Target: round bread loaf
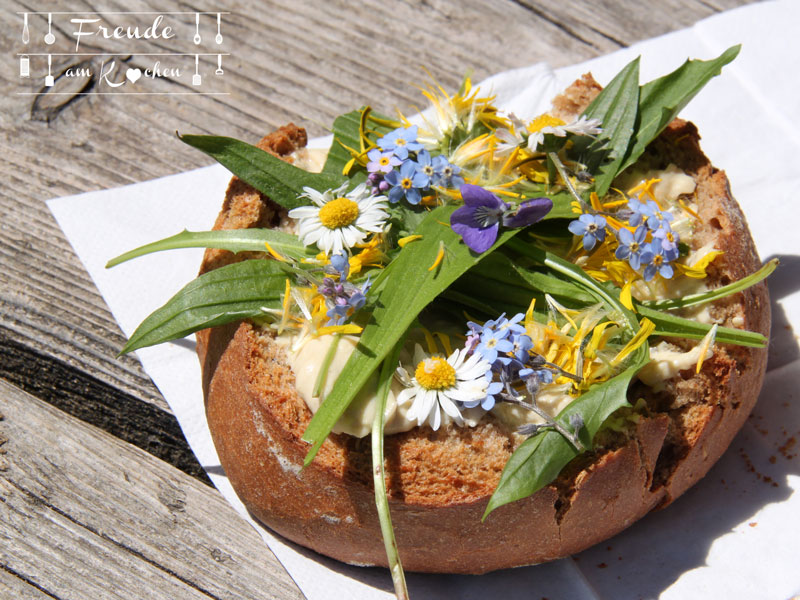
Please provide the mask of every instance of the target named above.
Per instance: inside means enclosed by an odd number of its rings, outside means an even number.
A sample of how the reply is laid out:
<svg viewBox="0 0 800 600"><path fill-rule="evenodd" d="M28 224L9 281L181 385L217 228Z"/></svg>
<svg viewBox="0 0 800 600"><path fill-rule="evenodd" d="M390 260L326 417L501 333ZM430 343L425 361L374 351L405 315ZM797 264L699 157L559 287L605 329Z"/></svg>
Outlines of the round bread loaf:
<svg viewBox="0 0 800 600"><path fill-rule="evenodd" d="M594 449L573 460L555 481L532 496L497 509L482 523L481 517L519 438L488 414L476 428L444 427L435 432L425 426L385 437L385 461L392 518L403 565L409 571L475 573L547 561L570 555L612 536L652 510L666 506L701 478L724 452L750 412L759 393L766 365L766 350L716 344L713 357L704 362L700 374L688 369L665 382L658 393L637 382L629 390L629 400L645 399L643 416L626 421L622 430L604 430L597 436ZM197 333L209 426L222 464L236 492L254 516L280 535L321 553L356 565L386 565L386 556L375 507L369 439L332 433L310 466L300 469L309 446L300 439L312 415L295 388L295 377L283 352L267 329L243 322ZM649 148L643 160L655 169L674 164L694 178L701 225L696 230L691 244L698 248L711 242L725 252L709 268L709 287L723 285L752 273L761 266L741 210L731 196L725 173L713 167L700 150L696 127L677 118ZM230 183L215 229L279 226L285 212L235 176ZM710 314L723 325L769 334L770 306L764 283L713 304ZM563 117L578 114L600 89L587 75L554 101L555 112ZM283 158L306 144L305 131L291 124L264 138L258 146ZM255 256L208 250L201 271Z"/></svg>

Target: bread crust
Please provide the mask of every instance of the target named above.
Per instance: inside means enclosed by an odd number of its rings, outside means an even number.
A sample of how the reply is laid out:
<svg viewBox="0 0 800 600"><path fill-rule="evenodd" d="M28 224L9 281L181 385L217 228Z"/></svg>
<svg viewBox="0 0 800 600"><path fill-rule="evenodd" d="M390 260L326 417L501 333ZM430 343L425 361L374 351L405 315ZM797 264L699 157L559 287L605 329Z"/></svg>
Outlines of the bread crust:
<svg viewBox="0 0 800 600"><path fill-rule="evenodd" d="M766 350L718 345L698 376L685 371L668 381L658 394L640 384L632 386L631 399L645 398L648 410L622 434L609 434L600 438L594 450L575 459L553 483L526 499L498 508L482 523L481 518L507 459L519 441L490 416L475 428L418 429L385 437L387 485L393 522L404 567L409 571L475 573L547 561L570 555L614 535L653 509L666 506L702 477L726 449L756 402L766 365ZM310 466L301 469L308 445L300 439L312 415L294 388L294 376L283 353L268 333L245 321L197 333L208 422L222 465L239 497L257 519L292 541L353 565L387 565L375 506L369 438L331 434ZM709 278L720 285L752 273L760 264L744 218L730 192L724 172L715 169L701 152L696 127L677 118L651 147L647 160L662 168L672 162L695 178L702 225L695 234L698 246L712 239L726 252L713 263ZM279 223L282 209L234 176L215 228L273 227ZM766 287L763 283L715 304L713 311L725 323L769 335L770 307ZM562 116L579 113L600 88L586 76L553 102ZM282 157L305 144L305 132L291 124L263 139L258 146ZM254 256L208 250L201 271Z"/></svg>

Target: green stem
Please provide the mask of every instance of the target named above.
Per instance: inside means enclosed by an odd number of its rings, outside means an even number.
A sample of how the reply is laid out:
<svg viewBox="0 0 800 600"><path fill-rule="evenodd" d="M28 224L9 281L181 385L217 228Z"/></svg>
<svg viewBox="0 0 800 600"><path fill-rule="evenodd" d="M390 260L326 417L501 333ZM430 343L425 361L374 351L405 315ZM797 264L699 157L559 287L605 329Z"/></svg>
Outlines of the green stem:
<svg viewBox="0 0 800 600"><path fill-rule="evenodd" d="M403 344L402 338L390 356L384 361L381 371L371 435L374 485L376 506L390 570L394 586L396 598L400 600L408 600L409 595L393 529L389 507L388 496L385 484L384 459L384 418L385 408L395 370Z"/></svg>
<svg viewBox="0 0 800 600"><path fill-rule="evenodd" d="M566 186L573 197L580 203L582 207L587 208L587 205L585 201L578 193L570 181L569 176L557 153L552 151L547 153L548 156L556 168L559 174L564 181Z"/></svg>
<svg viewBox="0 0 800 600"><path fill-rule="evenodd" d="M329 346L320 368L312 393L313 397L321 398L322 390L324 389L329 369L334 357L342 335L340 334L334 334L334 338Z"/></svg>
<svg viewBox="0 0 800 600"><path fill-rule="evenodd" d="M701 293L687 296L679 299L674 299L642 302L646 306L658 310L673 310L707 303L733 294L746 289L758 283L763 280L773 272L779 263L778 259L772 259L756 272L742 279L716 289Z"/></svg>

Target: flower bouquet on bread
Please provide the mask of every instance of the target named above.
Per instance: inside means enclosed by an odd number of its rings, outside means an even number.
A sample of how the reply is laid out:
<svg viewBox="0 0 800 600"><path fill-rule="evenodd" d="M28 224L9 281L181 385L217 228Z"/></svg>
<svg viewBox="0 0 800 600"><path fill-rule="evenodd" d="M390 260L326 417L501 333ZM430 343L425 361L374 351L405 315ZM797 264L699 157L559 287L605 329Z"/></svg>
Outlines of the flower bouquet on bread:
<svg viewBox="0 0 800 600"><path fill-rule="evenodd" d="M280 341L298 378L299 393L314 413L302 435L307 445L306 468L332 432L371 439L372 476L379 524L398 595L406 595L398 545L393 531L384 455L384 436L417 429L431 432L469 430L489 421L509 435L509 456L482 509L484 521L499 507L530 497L577 467L570 466L661 412L666 382L699 373L720 347L764 348L765 335L736 328L736 318L713 308L762 281L776 266L770 263L734 279L718 276L726 248L704 233L696 176L676 165L666 144L680 145L677 134L665 142L663 134L689 100L739 52L735 46L711 61L690 61L661 79L640 86L638 58L626 66L603 90L587 78L554 103L554 110L527 122L497 109L490 94L474 87L468 77L452 96L435 84L421 90L433 107L416 119L386 117L365 106L334 120L332 145L315 170L309 151L299 150L286 157L226 137L182 135L181 140L209 154L279 208L277 227L184 232L113 259L108 266L154 251L200 246L247 254L247 258L203 273L144 321L132 336L122 353L245 319ZM507 564L535 563L548 557L530 555ZM481 572L507 563L485 563L470 570Z"/></svg>

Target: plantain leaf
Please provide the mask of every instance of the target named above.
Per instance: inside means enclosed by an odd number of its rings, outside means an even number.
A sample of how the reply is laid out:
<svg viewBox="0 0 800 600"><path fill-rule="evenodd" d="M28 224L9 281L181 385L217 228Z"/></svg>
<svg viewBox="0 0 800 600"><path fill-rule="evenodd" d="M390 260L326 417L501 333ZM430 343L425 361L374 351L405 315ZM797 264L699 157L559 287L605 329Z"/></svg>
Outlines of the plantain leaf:
<svg viewBox="0 0 800 600"><path fill-rule="evenodd" d="M479 255L472 252L449 226L450 215L459 207L455 206L441 206L427 214L415 232L423 237L405 246L392 263L392 276L383 280L380 289L371 296L375 299L375 308L371 318L362 333L358 344L331 391L314 416L303 436L304 440L313 444L305 459L305 465L309 464L341 415L364 384L420 312L460 276L521 230L507 230L502 233L493 247ZM444 258L438 266L431 269L441 247L446 248Z"/></svg>
<svg viewBox="0 0 800 600"><path fill-rule="evenodd" d="M278 204L288 209L309 204L308 200L298 197L306 186L321 192L338 187L348 180L342 176L329 173L311 173L290 164L259 148L232 138L218 136L178 135L181 141L204 152L218 161L235 175L261 192Z"/></svg>
<svg viewBox="0 0 800 600"><path fill-rule="evenodd" d="M263 308L276 309L280 307L280 299L285 287L286 274L279 262L259 259L245 261L228 265L202 275L190 282L163 306L155 311L142 322L130 338L120 354L124 354L142 348L185 336L202 329L264 314Z"/></svg>
<svg viewBox="0 0 800 600"><path fill-rule="evenodd" d="M583 113L587 118L597 118L602 122L603 134L589 146L589 154L585 161L595 176L595 191L601 198L606 193L625 158L635 131L640 94L639 83L639 56L624 68L592 102ZM609 162L601 162L605 158L610 158Z"/></svg>
<svg viewBox="0 0 800 600"><path fill-rule="evenodd" d="M728 49L715 59L707 61L688 60L680 67L671 73L642 86L639 95L639 118L633 143L624 162L619 168L618 173L636 162L650 142L654 140L688 103L712 78L720 73L723 66L731 62L739 53L741 46L737 45Z"/></svg>
<svg viewBox="0 0 800 600"><path fill-rule="evenodd" d="M552 430L545 430L523 442L506 463L499 484L489 501L483 519L498 507L531 495L553 481L567 464L580 453L575 447L560 434ZM627 390L631 380L642 366L649 361L647 352L638 352L636 361L624 371L606 382L595 386L572 402L557 417L559 423L571 431L570 416L578 413L584 421L584 427L581 431L581 438L591 449L591 441L609 416L618 409L628 405Z"/></svg>
<svg viewBox="0 0 800 600"><path fill-rule="evenodd" d="M265 242L279 254L298 260L305 258L313 258L316 254L313 248L304 246L296 236L272 229L238 229L200 232L191 232L187 230L175 235L137 248L112 259L107 263L106 268L110 268L128 260L159 251L183 248L214 248L226 250L233 252L251 251L266 252Z"/></svg>

